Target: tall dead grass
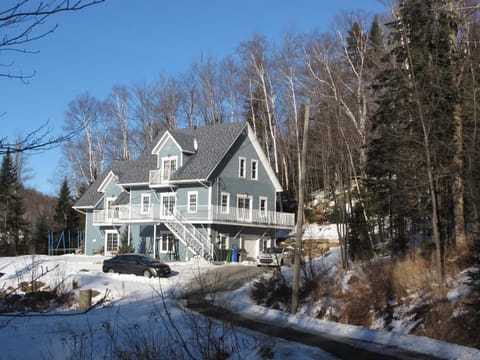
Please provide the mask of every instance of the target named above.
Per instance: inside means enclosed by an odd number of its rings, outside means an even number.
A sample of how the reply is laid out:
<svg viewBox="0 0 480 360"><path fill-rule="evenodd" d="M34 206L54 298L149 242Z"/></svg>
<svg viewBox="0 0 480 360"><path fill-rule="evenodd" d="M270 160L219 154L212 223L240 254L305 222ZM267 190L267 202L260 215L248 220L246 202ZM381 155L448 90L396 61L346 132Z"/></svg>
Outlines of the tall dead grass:
<svg viewBox="0 0 480 360"><path fill-rule="evenodd" d="M396 295L402 297L407 296L413 293L417 293L430 292L438 283L438 278L436 274L432 269L430 262L419 256L415 257L407 257L400 260L396 261L392 267L393 290Z"/></svg>

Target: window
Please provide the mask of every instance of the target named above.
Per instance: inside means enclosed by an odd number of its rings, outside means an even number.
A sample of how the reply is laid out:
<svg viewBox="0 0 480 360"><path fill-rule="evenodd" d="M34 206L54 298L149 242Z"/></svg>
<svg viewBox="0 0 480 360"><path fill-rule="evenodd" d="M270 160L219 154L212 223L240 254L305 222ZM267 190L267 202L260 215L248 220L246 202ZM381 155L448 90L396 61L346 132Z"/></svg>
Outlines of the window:
<svg viewBox="0 0 480 360"><path fill-rule="evenodd" d="M141 197L141 214L148 214L150 210L150 194L142 194Z"/></svg>
<svg viewBox="0 0 480 360"><path fill-rule="evenodd" d="M258 161L256 160L252 160L251 163L251 179L254 180L258 180Z"/></svg>
<svg viewBox="0 0 480 360"><path fill-rule="evenodd" d="M238 213L237 214L239 219L250 220L251 218L251 203L252 197L248 195L239 195L241 194L237 195L237 208Z"/></svg>
<svg viewBox="0 0 480 360"><path fill-rule="evenodd" d="M119 214L119 208L116 206L114 206L114 203L116 199L115 197L108 197L104 199L106 200L105 201L106 217L107 220L110 220L118 218Z"/></svg>
<svg viewBox="0 0 480 360"><path fill-rule="evenodd" d="M174 252L175 250L174 246L175 246L173 234L169 233L162 233L160 239L160 252Z"/></svg>
<svg viewBox="0 0 480 360"><path fill-rule="evenodd" d="M244 157L240 157L239 160L239 177L242 178L246 178L246 159Z"/></svg>
<svg viewBox="0 0 480 360"><path fill-rule="evenodd" d="M197 211L198 192L188 192L188 212L192 213L196 213Z"/></svg>
<svg viewBox="0 0 480 360"><path fill-rule="evenodd" d="M168 181L173 173L177 170L177 158L176 156L174 157L167 157L162 159L162 180L164 181Z"/></svg>
<svg viewBox="0 0 480 360"><path fill-rule="evenodd" d="M228 193L221 193L221 213L229 213L230 201L230 194Z"/></svg>
<svg viewBox="0 0 480 360"><path fill-rule="evenodd" d="M259 204L259 208L260 216L265 217L267 216L268 208L268 198L264 197L260 197Z"/></svg>
<svg viewBox="0 0 480 360"><path fill-rule="evenodd" d="M176 199L175 193L166 193L161 195L162 207L162 215L165 216L172 216L175 209Z"/></svg>
<svg viewBox="0 0 480 360"><path fill-rule="evenodd" d="M105 233L105 242L106 242L105 246L105 250L106 254L110 254L118 251L118 232L109 230L108 229Z"/></svg>

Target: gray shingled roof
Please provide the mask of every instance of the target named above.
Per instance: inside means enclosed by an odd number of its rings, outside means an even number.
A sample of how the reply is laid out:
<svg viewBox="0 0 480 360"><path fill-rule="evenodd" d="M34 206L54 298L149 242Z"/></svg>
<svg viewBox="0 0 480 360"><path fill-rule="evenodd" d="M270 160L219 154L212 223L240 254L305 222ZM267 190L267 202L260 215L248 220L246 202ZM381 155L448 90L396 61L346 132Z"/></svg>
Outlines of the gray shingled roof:
<svg viewBox="0 0 480 360"><path fill-rule="evenodd" d="M180 146L184 152L195 153L195 149L194 145L195 137L178 131L169 131Z"/></svg>
<svg viewBox="0 0 480 360"><path fill-rule="evenodd" d="M114 205L125 205L129 204L130 200L130 196L128 192L124 191L115 199Z"/></svg>
<svg viewBox="0 0 480 360"><path fill-rule="evenodd" d="M103 193L99 192L98 190L100 186L111 171L116 175L120 177L127 169L130 161L116 161L112 162L111 166L99 176L96 180L77 201L73 206L77 208L94 207L103 197Z"/></svg>
<svg viewBox="0 0 480 360"><path fill-rule="evenodd" d="M233 123L229 124L219 124L201 128L193 127L181 129L168 130L181 147L183 151L193 154L173 176L171 180L206 180L223 158L242 132L246 129L246 123ZM119 183L132 185L138 183L148 183L149 179L149 170L157 168L157 156L152 154L153 149L167 130L158 134L152 143L137 160L124 161L113 163L111 167L94 182L80 199L76 202L75 207L88 207L95 206L101 199L103 194L98 192L98 188L103 181L111 169L119 179ZM198 146L196 151L193 145L196 139Z"/></svg>
<svg viewBox="0 0 480 360"><path fill-rule="evenodd" d="M189 128L172 131L172 134L181 132L195 138L199 144L196 153L173 175L172 180L183 180L206 179L216 167L223 158L240 134L245 129L246 123L235 123L231 124L224 124L201 128Z"/></svg>

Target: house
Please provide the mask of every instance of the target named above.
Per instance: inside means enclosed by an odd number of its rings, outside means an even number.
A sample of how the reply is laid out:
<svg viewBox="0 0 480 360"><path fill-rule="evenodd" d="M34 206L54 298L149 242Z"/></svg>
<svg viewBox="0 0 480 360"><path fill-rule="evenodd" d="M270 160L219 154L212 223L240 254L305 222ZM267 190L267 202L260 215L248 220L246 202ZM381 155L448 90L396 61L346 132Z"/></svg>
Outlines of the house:
<svg viewBox="0 0 480 360"><path fill-rule="evenodd" d="M86 215L85 236L85 254L99 253L108 256L116 253L123 238L134 248L135 252L144 253L166 260L186 260L196 255L200 255L210 260L214 259L223 260L227 249L237 249L245 259L254 259L259 251L274 244L276 230L291 230L294 226L294 214L276 212L277 195L282 189L248 122L212 125L208 127L165 130L158 135L151 146L136 160L114 162L87 190L73 207Z"/></svg>

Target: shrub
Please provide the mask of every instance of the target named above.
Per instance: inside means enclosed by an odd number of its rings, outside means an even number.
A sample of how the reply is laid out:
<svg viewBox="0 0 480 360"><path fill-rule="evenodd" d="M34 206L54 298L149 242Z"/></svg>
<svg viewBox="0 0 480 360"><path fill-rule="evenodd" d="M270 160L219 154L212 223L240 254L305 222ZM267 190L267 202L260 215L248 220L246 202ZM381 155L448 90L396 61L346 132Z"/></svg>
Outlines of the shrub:
<svg viewBox="0 0 480 360"><path fill-rule="evenodd" d="M256 301L257 305L263 305L267 307L271 307L287 311L290 307L291 295L291 289L287 284L283 275L279 269L273 272L272 276L263 277L254 281L252 290L251 291L251 298Z"/></svg>

